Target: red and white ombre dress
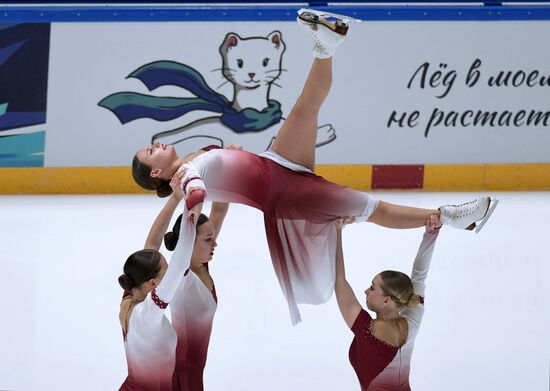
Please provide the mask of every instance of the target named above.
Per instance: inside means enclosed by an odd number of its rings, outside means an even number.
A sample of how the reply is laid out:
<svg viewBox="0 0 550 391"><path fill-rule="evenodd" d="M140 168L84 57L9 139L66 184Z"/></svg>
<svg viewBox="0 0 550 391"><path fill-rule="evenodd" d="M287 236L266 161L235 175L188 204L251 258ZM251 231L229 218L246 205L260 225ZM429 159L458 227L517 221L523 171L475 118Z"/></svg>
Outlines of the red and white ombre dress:
<svg viewBox="0 0 550 391"><path fill-rule="evenodd" d="M178 339L176 351L176 361L173 379L173 391L203 391L203 374L206 362L209 343L214 317L217 307L217 298L214 286L211 291L196 274L189 270L186 275L171 303L172 324Z"/></svg>
<svg viewBox="0 0 550 391"><path fill-rule="evenodd" d="M175 356L177 339L175 331L166 317L164 311L172 300L184 276L185 271L189 268L193 246L185 245L194 242L196 234L194 224L185 218L181 225L179 240L165 274L158 287L148 294L145 300L135 305L129 317L127 332L124 336L124 343L128 367L128 377L119 389L125 391L151 391L172 390L172 378L175 366Z"/></svg>
<svg viewBox="0 0 550 391"><path fill-rule="evenodd" d="M355 216L358 222L367 220L377 207L378 201L367 194L335 184L315 175L307 168L294 163L271 151L258 155L243 151L212 149L181 166L187 170L183 182L186 193L193 188L200 188L206 191L206 199L211 201L239 203L251 206L263 211L266 234L274 269L289 306L293 324L301 321L297 303L320 304L326 302L334 291L335 271L334 262L336 250L336 228L333 222L343 216Z"/></svg>
<svg viewBox="0 0 550 391"><path fill-rule="evenodd" d="M355 335L349 351L349 359L359 379L362 391L410 391L409 378L410 366L414 344L424 312L424 302L425 284L438 232L433 233L425 233L414 262L411 277L415 293L421 297L421 303L412 308L401 310L400 315L406 319L408 324L408 335L405 344L398 348L376 338L372 332L372 317L364 310L360 311L351 329Z"/></svg>

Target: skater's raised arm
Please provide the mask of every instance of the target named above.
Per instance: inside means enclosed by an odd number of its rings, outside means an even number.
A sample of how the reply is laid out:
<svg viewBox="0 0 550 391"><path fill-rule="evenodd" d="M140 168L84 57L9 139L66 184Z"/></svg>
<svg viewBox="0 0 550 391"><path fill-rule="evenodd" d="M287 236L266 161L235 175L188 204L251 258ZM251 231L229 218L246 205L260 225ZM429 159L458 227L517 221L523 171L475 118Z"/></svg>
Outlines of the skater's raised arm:
<svg viewBox="0 0 550 391"><path fill-rule="evenodd" d="M214 239L217 239L223 223L228 211L229 203L212 202L212 205L210 214L209 219L212 223L214 225L215 231Z"/></svg>
<svg viewBox="0 0 550 391"><path fill-rule="evenodd" d="M425 292L425 285L435 245L441 226L440 219L435 215L431 215L426 224L426 230L414 261L411 274L411 279L414 290L414 294L418 297L419 305L404 309L400 314L419 325L422 319L424 311L423 303Z"/></svg>
<svg viewBox="0 0 550 391"><path fill-rule="evenodd" d="M182 199L183 199L184 195L180 185L183 173L175 174L170 183L173 192L165 205L156 218L149 232L143 249L150 249L159 250L165 233L167 231L169 224L174 212Z"/></svg>
<svg viewBox="0 0 550 391"><path fill-rule="evenodd" d="M206 197L206 187L203 180L204 173L199 164L193 160L183 163L176 173L176 175L182 175L181 187L185 197L186 205L188 211L185 217L192 220L196 225L202 210L203 202Z"/></svg>
<svg viewBox="0 0 550 391"><path fill-rule="evenodd" d="M195 226L190 224L187 222L182 222L179 234L180 240L176 246L171 258L171 261L163 278L156 290L158 297L164 302L169 303L172 299L186 270L190 267L191 257L193 249L192 243L194 243L196 233Z"/></svg>
<svg viewBox="0 0 550 391"><path fill-rule="evenodd" d="M345 272L342 241L342 229L343 225L342 222L337 222L337 235L336 258L336 272L335 291L338 305L341 313L347 325L351 329L358 315L362 308L345 276Z"/></svg>
<svg viewBox="0 0 550 391"><path fill-rule="evenodd" d="M432 215L426 225L426 230L424 234L423 239L420 245L412 268L411 277L413 284L415 293L423 297L425 293L425 283L430 265L431 260L441 225L441 223L438 217L434 215Z"/></svg>

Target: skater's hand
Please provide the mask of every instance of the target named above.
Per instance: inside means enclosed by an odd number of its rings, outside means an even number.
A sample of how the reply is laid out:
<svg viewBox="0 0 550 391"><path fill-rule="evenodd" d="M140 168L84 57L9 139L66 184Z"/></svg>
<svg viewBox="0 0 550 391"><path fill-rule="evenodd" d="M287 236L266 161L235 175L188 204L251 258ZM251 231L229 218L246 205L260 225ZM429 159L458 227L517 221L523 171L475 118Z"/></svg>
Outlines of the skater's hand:
<svg viewBox="0 0 550 391"><path fill-rule="evenodd" d="M175 175L179 174L177 173L182 173L184 176L187 172L187 168L181 167L180 167L176 173Z"/></svg>
<svg viewBox="0 0 550 391"><path fill-rule="evenodd" d="M351 217L347 216L346 217L342 217L336 220L335 222L337 230L342 230L345 226L346 225L355 222L355 217Z"/></svg>
<svg viewBox="0 0 550 391"><path fill-rule="evenodd" d="M431 214L429 218L427 220L425 225L426 227L426 233L430 234L437 233L441 227L443 225L442 224L438 216L434 214Z"/></svg>
<svg viewBox="0 0 550 391"><path fill-rule="evenodd" d="M185 194L181 186L183 177L184 177L186 170L182 170L175 173L170 182L170 187L172 188L173 192L173 196L178 202L182 200L184 198Z"/></svg>
<svg viewBox="0 0 550 391"><path fill-rule="evenodd" d="M196 226L197 222L202 210L203 203L201 202L197 204L187 212L186 217L188 219L192 221L195 226Z"/></svg>
<svg viewBox="0 0 550 391"><path fill-rule="evenodd" d="M241 145L235 144L231 144L227 146L226 149L233 150L242 151L243 149Z"/></svg>

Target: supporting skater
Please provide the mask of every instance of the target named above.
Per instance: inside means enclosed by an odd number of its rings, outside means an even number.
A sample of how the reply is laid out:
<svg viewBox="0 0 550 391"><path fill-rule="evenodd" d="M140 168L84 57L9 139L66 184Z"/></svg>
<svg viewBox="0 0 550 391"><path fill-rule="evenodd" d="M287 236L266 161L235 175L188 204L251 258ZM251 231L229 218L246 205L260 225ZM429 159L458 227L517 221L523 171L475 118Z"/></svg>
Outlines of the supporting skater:
<svg viewBox="0 0 550 391"><path fill-rule="evenodd" d="M209 270L209 263L212 259L217 245L216 241L228 209L229 204L213 202L209 219L202 213L198 220L190 267L171 304L172 324L177 335L178 341L176 351L176 364L173 379L173 391L200 391L204 390L203 381L203 374L206 363L209 343L218 300L213 279ZM170 250L176 246L180 239L178 235L180 225L187 222L180 214L171 232L164 236L165 245Z"/></svg>
<svg viewBox="0 0 550 391"><path fill-rule="evenodd" d="M413 264L411 277L397 271L387 270L375 275L370 286L365 291L367 308L376 313L375 319L363 309L346 279L342 246L342 220L337 223L336 277L335 290L338 306L345 321L355 335L349 351L349 359L357 375L363 391L402 390L410 390L409 379L410 365L415 339L421 323L424 311L424 302L425 284L435 244L441 223L435 214L426 221L426 230Z"/></svg>
<svg viewBox="0 0 550 391"><path fill-rule="evenodd" d="M164 311L172 300L191 261L192 246L177 245L169 266L157 248L151 249L147 241L144 249L132 254L124 264L124 273L119 278L119 282L125 293L120 308L119 318L122 328L128 368L128 376L119 389L123 391L141 390L146 391L172 391L172 380L175 364L177 336L171 324L165 316ZM174 191L155 221L171 215L183 197L183 192L180 187L181 176L175 175L170 183ZM189 221L185 220L178 235L188 243L193 243L195 236L195 226Z"/></svg>

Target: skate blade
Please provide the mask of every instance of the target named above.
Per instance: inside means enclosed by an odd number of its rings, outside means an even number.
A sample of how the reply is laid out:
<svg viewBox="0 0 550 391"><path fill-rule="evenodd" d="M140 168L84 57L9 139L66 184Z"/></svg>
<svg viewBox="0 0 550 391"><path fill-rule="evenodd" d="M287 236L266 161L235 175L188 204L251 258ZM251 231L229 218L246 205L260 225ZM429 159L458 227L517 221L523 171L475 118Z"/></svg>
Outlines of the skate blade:
<svg viewBox="0 0 550 391"><path fill-rule="evenodd" d="M346 36L349 28L349 24L341 21L332 22L325 19L312 14L302 13L297 18L298 22L303 25L322 25L326 27L332 31L342 36ZM314 16L314 19L310 18L310 14Z"/></svg>
<svg viewBox="0 0 550 391"><path fill-rule="evenodd" d="M490 205L488 210L484 217L479 224L475 224L477 225L475 232L479 233L485 224L491 216L499 202L500 201L496 198L492 197L490 199Z"/></svg>
<svg viewBox="0 0 550 391"><path fill-rule="evenodd" d="M301 8L303 9L297 10L299 16L302 12L308 12L316 15L320 17L332 17L340 20L343 22L361 22L361 20L349 16L322 11L315 10L311 9Z"/></svg>

